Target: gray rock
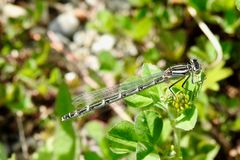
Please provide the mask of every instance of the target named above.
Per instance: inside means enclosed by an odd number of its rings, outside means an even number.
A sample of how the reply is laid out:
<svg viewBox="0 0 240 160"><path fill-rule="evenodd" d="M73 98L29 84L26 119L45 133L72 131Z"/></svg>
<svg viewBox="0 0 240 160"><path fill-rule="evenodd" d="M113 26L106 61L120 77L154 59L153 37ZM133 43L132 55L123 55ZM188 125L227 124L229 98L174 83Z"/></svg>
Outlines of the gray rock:
<svg viewBox="0 0 240 160"><path fill-rule="evenodd" d="M85 0L86 3L90 6L95 6L100 2L97 0Z"/></svg>
<svg viewBox="0 0 240 160"><path fill-rule="evenodd" d="M118 50L119 50L125 54L133 56L136 56L138 53L137 47L135 45L131 40L127 39L122 39L117 43L116 48Z"/></svg>
<svg viewBox="0 0 240 160"><path fill-rule="evenodd" d="M97 32L93 30L81 30L77 31L73 36L73 39L74 43L78 45L80 47L91 47L93 42L94 42L95 39L99 36Z"/></svg>
<svg viewBox="0 0 240 160"><path fill-rule="evenodd" d="M130 10L131 6L129 2L129 0L106 0L106 2L107 8L108 8L113 11L116 11L125 12Z"/></svg>
<svg viewBox="0 0 240 160"><path fill-rule="evenodd" d="M87 48L77 48L77 49L72 51L78 58L80 61L84 61L86 58L90 56L90 50Z"/></svg>
<svg viewBox="0 0 240 160"><path fill-rule="evenodd" d="M75 43L71 42L69 44L69 49L74 52L75 51L80 47Z"/></svg>
<svg viewBox="0 0 240 160"><path fill-rule="evenodd" d="M91 48L91 49L93 53L97 53L101 51L111 51L111 50L115 44L116 40L114 36L108 34L104 34L106 35L103 35L98 38L97 39L93 44Z"/></svg>
<svg viewBox="0 0 240 160"><path fill-rule="evenodd" d="M86 32L84 31L78 31L73 35L73 39L74 43L78 45L79 46L83 46L86 38L88 38L86 36Z"/></svg>
<svg viewBox="0 0 240 160"><path fill-rule="evenodd" d="M67 12L60 15L51 22L49 26L49 30L53 31L53 32L61 34L67 37L71 37L74 33L75 32L76 32L79 27L79 22L77 18L74 14L70 12Z"/></svg>
<svg viewBox="0 0 240 160"><path fill-rule="evenodd" d="M25 16L27 13L27 11L23 8L19 6L11 4L7 4L3 6L2 11L3 15L8 18L17 18L23 16Z"/></svg>
<svg viewBox="0 0 240 160"><path fill-rule="evenodd" d="M97 71L100 67L100 65L97 57L92 55L87 57L86 58L84 61L85 66L86 66L91 69Z"/></svg>
<svg viewBox="0 0 240 160"><path fill-rule="evenodd" d="M69 38L64 36L65 35L63 35L59 33L55 33L57 38L58 38L59 41L65 44L69 44L71 42Z"/></svg>
<svg viewBox="0 0 240 160"><path fill-rule="evenodd" d="M93 42L99 37L99 34L94 30L86 30L85 34L86 33L84 44L84 47L89 47L90 48L91 47Z"/></svg>

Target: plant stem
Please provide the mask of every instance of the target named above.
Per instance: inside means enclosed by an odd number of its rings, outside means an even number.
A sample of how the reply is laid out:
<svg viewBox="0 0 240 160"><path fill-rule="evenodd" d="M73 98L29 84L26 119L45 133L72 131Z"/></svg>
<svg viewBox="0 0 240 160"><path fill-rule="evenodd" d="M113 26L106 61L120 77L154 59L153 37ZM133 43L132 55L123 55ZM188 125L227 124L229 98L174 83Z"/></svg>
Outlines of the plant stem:
<svg viewBox="0 0 240 160"><path fill-rule="evenodd" d="M182 160L182 156L181 152L180 141L181 134L179 129L175 128L175 126L172 127L174 127L173 131L174 133L174 146L176 153L175 159L176 158L178 160Z"/></svg>
<svg viewBox="0 0 240 160"><path fill-rule="evenodd" d="M176 113L175 115L174 110L171 110L170 106L168 109L168 115L171 123L172 129L173 127L174 141L174 149L176 153L175 155L175 159L178 160L182 160L182 156L181 151L180 142L181 134L179 129L175 127L175 123L176 125L175 121Z"/></svg>

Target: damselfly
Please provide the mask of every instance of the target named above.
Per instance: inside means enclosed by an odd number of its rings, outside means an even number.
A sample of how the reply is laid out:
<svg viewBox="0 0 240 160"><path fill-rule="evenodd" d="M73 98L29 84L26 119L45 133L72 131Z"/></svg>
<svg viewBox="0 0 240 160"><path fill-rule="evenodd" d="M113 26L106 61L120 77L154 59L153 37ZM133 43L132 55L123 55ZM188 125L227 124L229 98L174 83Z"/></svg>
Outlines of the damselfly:
<svg viewBox="0 0 240 160"><path fill-rule="evenodd" d="M192 59L186 64L172 66L166 69L165 71L156 73L149 76L132 81L120 84L115 86L111 88L106 88L76 96L73 100L72 104L75 107L83 106L83 108L75 110L75 111L69 113L62 116L62 121L81 116L93 110L95 110L103 107L109 104L141 91L153 86L171 79L179 79L169 87L170 91L173 93L172 89L171 88L177 83L183 79L186 78L182 85L182 88L191 75L192 77L192 81L194 84L193 75L195 74L199 74L201 70L201 67L197 59Z"/></svg>

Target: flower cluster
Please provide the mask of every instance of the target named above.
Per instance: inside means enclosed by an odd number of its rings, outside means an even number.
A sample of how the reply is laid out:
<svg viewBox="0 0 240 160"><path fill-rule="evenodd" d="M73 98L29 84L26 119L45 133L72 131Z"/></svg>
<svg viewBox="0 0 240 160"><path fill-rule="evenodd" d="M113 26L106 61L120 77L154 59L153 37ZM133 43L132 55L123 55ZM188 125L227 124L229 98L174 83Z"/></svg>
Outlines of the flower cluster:
<svg viewBox="0 0 240 160"><path fill-rule="evenodd" d="M176 93L175 97L171 97L175 99L171 101L168 102L170 102L170 106L174 107L178 113L181 112L182 112L186 109L190 107L190 98L188 94L183 94L185 93L181 92L177 94Z"/></svg>

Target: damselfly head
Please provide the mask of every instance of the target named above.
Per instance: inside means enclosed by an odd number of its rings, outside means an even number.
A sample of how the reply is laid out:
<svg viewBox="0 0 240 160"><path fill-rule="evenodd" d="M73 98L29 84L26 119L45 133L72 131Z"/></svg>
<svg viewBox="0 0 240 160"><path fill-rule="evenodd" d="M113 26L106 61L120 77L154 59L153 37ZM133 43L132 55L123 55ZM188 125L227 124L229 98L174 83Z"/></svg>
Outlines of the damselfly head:
<svg viewBox="0 0 240 160"><path fill-rule="evenodd" d="M198 72L199 74L201 70L201 66L197 59L191 59L190 62L191 68L194 72L198 74Z"/></svg>

